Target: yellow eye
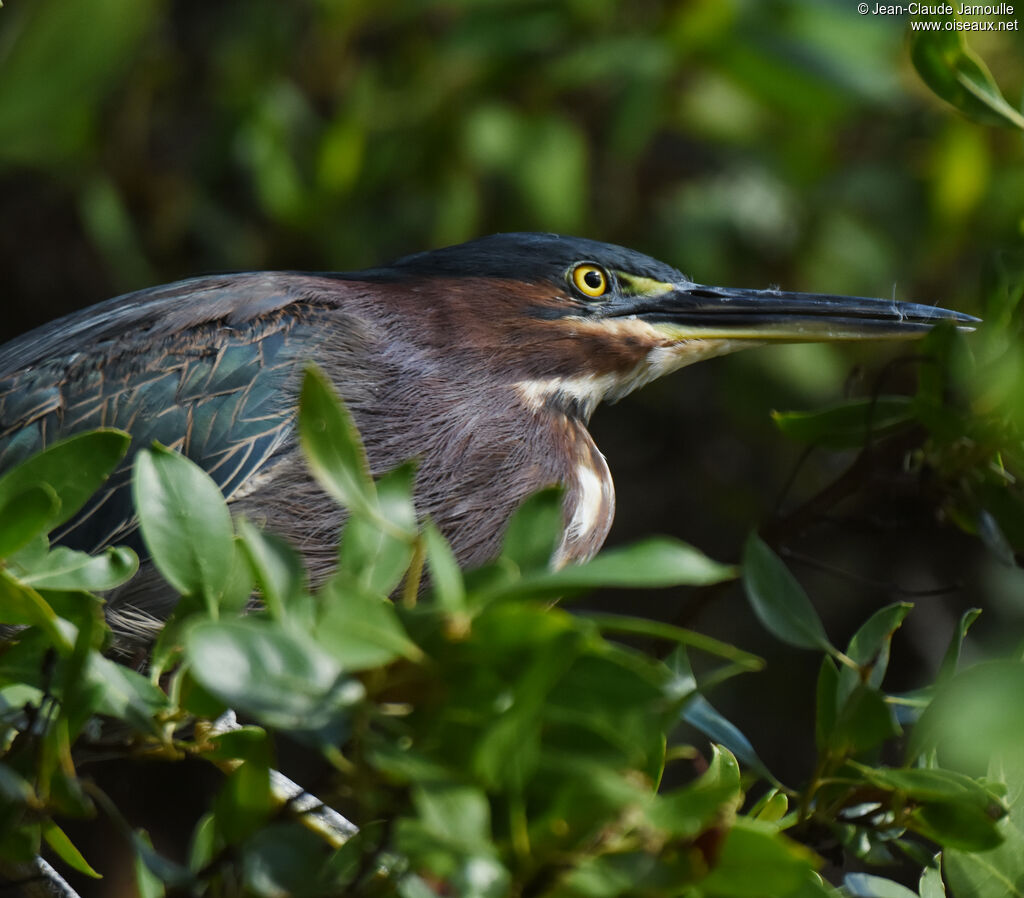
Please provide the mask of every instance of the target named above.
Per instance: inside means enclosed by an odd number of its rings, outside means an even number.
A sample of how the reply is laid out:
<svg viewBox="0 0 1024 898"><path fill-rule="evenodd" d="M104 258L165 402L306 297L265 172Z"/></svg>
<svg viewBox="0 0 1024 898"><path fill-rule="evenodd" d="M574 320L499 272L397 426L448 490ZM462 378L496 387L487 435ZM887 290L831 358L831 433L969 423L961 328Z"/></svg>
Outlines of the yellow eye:
<svg viewBox="0 0 1024 898"><path fill-rule="evenodd" d="M598 266L591 264L582 264L575 267L572 273L572 281L575 287L587 297L600 297L609 291L609 278L605 271Z"/></svg>

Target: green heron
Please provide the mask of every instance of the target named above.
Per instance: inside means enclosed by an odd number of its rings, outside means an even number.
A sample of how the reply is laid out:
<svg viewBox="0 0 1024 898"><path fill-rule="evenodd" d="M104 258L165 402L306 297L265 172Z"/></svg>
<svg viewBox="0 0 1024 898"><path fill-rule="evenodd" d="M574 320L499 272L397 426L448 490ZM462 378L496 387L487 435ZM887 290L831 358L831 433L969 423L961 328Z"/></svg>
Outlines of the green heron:
<svg viewBox="0 0 1024 898"><path fill-rule="evenodd" d="M586 427L601 400L614 401L655 378L698 361L767 342L898 339L920 336L939 320L970 326L977 319L944 309L877 299L701 286L664 263L628 249L584 239L527 233L502 234L407 257L384 267L348 273L244 273L201 277L122 296L32 331L0 348L0 471L58 438L93 427L114 426L131 432L135 448L157 440L180 451L208 470L236 510L293 540L321 576L333 564L343 512L320 492L299 455L295 430L296 397L304 365L314 360L333 380L360 428L375 474L417 456L416 507L437 522L463 565L476 565L495 556L509 515L529 495L547 484L564 484L564 531L555 561L560 564L588 559L601 547L614 516L614 491L608 468ZM130 503L129 458L104 489L58 536L63 543L91 551L115 543L139 544ZM172 599L143 573L110 603L129 630L160 619Z"/></svg>

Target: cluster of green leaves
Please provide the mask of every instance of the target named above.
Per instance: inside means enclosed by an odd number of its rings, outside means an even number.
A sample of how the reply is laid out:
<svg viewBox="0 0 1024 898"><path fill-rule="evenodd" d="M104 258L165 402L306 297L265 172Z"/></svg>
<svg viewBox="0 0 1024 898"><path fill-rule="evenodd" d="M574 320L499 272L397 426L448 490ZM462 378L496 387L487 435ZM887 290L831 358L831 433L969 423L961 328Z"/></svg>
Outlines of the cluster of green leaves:
<svg viewBox="0 0 1024 898"><path fill-rule="evenodd" d="M745 794L737 761L726 748L716 748L705 771L679 786L658 791L666 765L692 760L693 753L671 736L697 689L685 651L694 648L720 662L708 675L716 680L759 667L758 658L695 633L624 616L571 614L550 602L601 585L711 584L736 575L682 543L661 539L603 553L587 565L554 571L548 566L560 532L560 495L550 490L529 500L510 522L500 559L464 575L437 529L417 523L411 500L412 468L406 465L373 482L351 420L320 375L307 374L298 425L311 468L324 488L348 508L337 573L311 591L299 555L279 539L231 517L212 480L183 457L157 446L138 454L133 478L140 526L155 567L183 598L153 648L147 677L103 656L109 635L94 590L117 586L135 565L123 549L95 558L48 546L45 533L72 514L123 455L127 438L111 431L87 434L48 450L0 480L6 550L0 620L15 627L0 655L0 776L5 796L0 848L7 875L30 863L43 842L75 870L94 873L59 827L58 819L101 813L129 832L139 856L139 886L146 896L170 887L261 894L426 894L499 895L524 891L562 895L671 894L692 885L694 895L748 896L769 882L773 894L824 894L811 853L783 835L777 802L740 816ZM225 770L225 784L195 828L187 866L161 858L77 766L101 745L104 750L167 760L201 756ZM361 826L350 839L317 827L274 786L275 743L284 734L315 748L333 768L333 783L322 796ZM616 633L650 634L677 646L664 662L606 638ZM213 723L230 707L250 724L225 733ZM255 584L263 607L240 616ZM66 475L84 468L91 480Z"/></svg>
<svg viewBox="0 0 1024 898"><path fill-rule="evenodd" d="M999 560L1013 567L1016 553L1024 551L1024 441L1024 404L1024 367L1020 348L1024 339L1020 313L1024 296L1024 259L1008 254L996 259L988 277L981 328L969 335L951 326L939 326L923 340L914 360L918 367L918 386L914 396L876 395L809 412L777 412L772 415L779 429L794 440L816 447L860 450L863 459L915 428L925 436L906 462L908 470L928 473L934 494L941 497L940 513L966 531L979 537Z"/></svg>
<svg viewBox="0 0 1024 898"><path fill-rule="evenodd" d="M825 652L817 683L816 768L799 801L802 820L827 824L849 852L869 863L892 864L902 855L922 863L921 898L947 894L991 898L1017 893L1024 882L1023 725L1014 710L1024 685L1024 658L1019 651L957 672L962 641L980 609L963 612L933 683L911 693L891 694L882 689L892 637L912 608L905 602L879 609L853 636L844 652L836 648L798 582L762 542L749 541L744 558L745 583L753 608L767 628L790 646ZM919 357L919 384L915 396L876 396L809 413L776 413L776 424L788 436L814 446L861 450L851 469L909 431L919 434L918 447L905 456L906 468L929 480L947 519L980 539L1004 570L1015 570L1024 542L1021 513L1024 508L1024 419L1021 415L1021 303L1024 298L1024 273L1018 260L1004 256L994 266L986 296L985 323L970 337L949 326L935 329L923 343ZM873 876L851 873L845 883L850 894L898 898L915 894L899 884ZM900 769L878 767L879 757L895 758L892 740L899 740ZM921 838L944 849L930 861Z"/></svg>
<svg viewBox="0 0 1024 898"><path fill-rule="evenodd" d="M872 865L907 856L922 867L921 898L945 895L994 897L994 882L1015 881L1024 852L1018 726L1005 718L1006 697L1024 686L1024 664L1009 659L956 672L961 643L976 611L961 619L935 684L908 696L883 691L891 638L911 608L901 603L877 611L838 651L797 581L761 540L751 536L743 558L744 583L752 608L770 632L795 647L825 652L817 685L816 769L800 791L785 787L766 770L749 744L699 693L728 677L760 667L754 656L691 631L619 615L571 613L550 603L601 586L709 585L737 575L682 543L660 539L602 553L587 565L554 571L548 566L560 532L560 495L550 490L531 498L510 521L500 559L479 570L461 572L437 529L415 517L409 464L373 481L353 422L324 379L312 370L304 383L299 418L301 440L313 474L350 514L339 543L339 571L312 590L296 550L230 514L209 476L177 454L156 446L137 456L134 484L140 526L155 567L183 598L155 644L147 677L104 656L110 638L95 591L121 585L137 567L131 552L113 549L96 558L49 545L45 534L71 516L123 456L128 438L111 430L82 435L55 446L0 479L4 553L0 622L16 627L0 654L0 856L6 876L25 875L42 845L77 871L97 875L60 828L59 820L101 813L123 828L135 845L140 892L152 896L169 889L257 894L566 895L809 896L835 894L815 872L821 861L804 846L825 826L850 854ZM194 828L187 865L162 858L78 768L98 748L126 757L203 758L224 771L224 784ZM277 785L276 746L285 735L319 751L333 774L319 797L357 823L358 831L325 826ZM910 895L890 879L851 873L844 888L858 896ZM661 661L610 638L643 634L675 647ZM717 740L705 766L680 732L683 719ZM880 762L914 721L899 765ZM962 735L964 702L985 749ZM248 725L228 730L218 723L228 708L244 716ZM697 682L687 654L694 649L710 659ZM864 409L822 414L834 439L836 421ZM243 615L255 588L262 605Z"/></svg>
<svg viewBox="0 0 1024 898"><path fill-rule="evenodd" d="M1021 659L957 671L962 642L979 611L973 608L959 619L935 682L910 694L892 694L883 689L892 638L914 606L900 602L879 609L853 634L844 652L833 645L804 590L778 558L757 537L750 538L744 554L744 583L751 605L765 626L781 641L798 648L825 652L816 686L816 768L799 795L791 833L797 836L824 826L847 854L869 865L896 866L909 860L921 869L919 893L879 876L860 873L845 876L846 894L871 898L935 898L946 895L992 898L1005 894L1007 883L1019 882L1024 808L1020 803L1021 726L997 722L997 706L1004 714L1024 675ZM961 701L966 700L984 705L988 718L975 717L976 728L965 733ZM899 766L881 764L883 757L899 757Z"/></svg>

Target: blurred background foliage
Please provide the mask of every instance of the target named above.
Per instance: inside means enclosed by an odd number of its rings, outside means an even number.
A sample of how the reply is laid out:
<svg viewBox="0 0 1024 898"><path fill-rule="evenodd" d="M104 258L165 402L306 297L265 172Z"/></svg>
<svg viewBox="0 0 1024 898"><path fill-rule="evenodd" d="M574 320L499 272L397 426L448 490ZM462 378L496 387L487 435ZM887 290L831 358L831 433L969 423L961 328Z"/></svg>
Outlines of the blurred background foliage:
<svg viewBox="0 0 1024 898"><path fill-rule="evenodd" d="M270 268L340 270L500 230L553 230L622 243L663 258L701 282L894 296L978 312L981 280L996 253L1018 249L1024 230L1024 174L1020 134L970 123L931 94L910 67L903 19L860 15L849 0L568 0L562 4L532 0L324 0L195 2L191 0L7 0L0 16L0 264L4 276L4 337L119 292L210 271ZM812 493L844 469L850 455L817 452L801 462L802 447L777 433L769 413L774 408L811 408L850 395L914 389L915 363L885 364L901 349L804 346L774 348L697 366L597 414L592 429L616 476L620 506L612 543L659 531L682 537L722 560L736 559L746 530ZM826 571L801 566L834 639L844 639L871 609L908 597L920 604L899 635L894 687L913 688L933 674L962 608L985 605L974 644L997 644L1022 619L1020 575L946 523L914 479L891 469L864 494L856 516L826 522L787 548ZM778 775L799 780L812 747L811 712L817 657L794 658L752 622L737 588L693 596L685 591L629 597L632 611L702 628L768 657L768 671L715 702L747 732ZM1011 102L1024 88L1021 35L997 33L970 37Z"/></svg>

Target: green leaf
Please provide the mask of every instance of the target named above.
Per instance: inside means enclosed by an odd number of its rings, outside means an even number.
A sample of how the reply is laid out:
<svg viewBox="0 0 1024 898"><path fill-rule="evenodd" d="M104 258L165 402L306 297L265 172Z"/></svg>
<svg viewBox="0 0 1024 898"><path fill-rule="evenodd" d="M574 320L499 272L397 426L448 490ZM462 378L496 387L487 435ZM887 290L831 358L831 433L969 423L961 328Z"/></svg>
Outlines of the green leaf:
<svg viewBox="0 0 1024 898"><path fill-rule="evenodd" d="M937 95L948 102L969 118L984 124L1024 129L1024 116L1006 101L984 63L968 48L962 32L953 30L921 31L913 33L910 50L912 61L922 79Z"/></svg>
<svg viewBox="0 0 1024 898"><path fill-rule="evenodd" d="M271 749L267 730L254 726L242 726L238 728L209 737L215 746L208 751L204 751L203 757L213 760L228 761L252 761L269 767L271 763Z"/></svg>
<svg viewBox="0 0 1024 898"><path fill-rule="evenodd" d="M969 629L982 612L981 608L972 608L962 613L955 629L943 658L936 680L936 684L948 682L955 674L959 665L963 642Z"/></svg>
<svg viewBox="0 0 1024 898"><path fill-rule="evenodd" d="M661 587L681 585L706 586L736 578L738 571L734 566L719 564L689 544L668 538L653 538L628 546L602 552L587 564L567 567L552 576L564 583L577 584L585 589L594 586L617 587Z"/></svg>
<svg viewBox="0 0 1024 898"><path fill-rule="evenodd" d="M55 612L61 617L69 621L79 629L79 642L83 648L87 644L96 649L102 649L108 630L103 612L104 600L93 593L79 590L56 591L52 590L41 590L40 594ZM84 640L82 631L87 631L91 642Z"/></svg>
<svg viewBox="0 0 1024 898"><path fill-rule="evenodd" d="M486 855L477 854L462 860L451 876L451 884L452 894L472 898L506 898L512 893L509 872L497 859ZM403 893L402 898L411 898Z"/></svg>
<svg viewBox="0 0 1024 898"><path fill-rule="evenodd" d="M945 766L966 770L984 769L991 757L1006 752L1015 752L1024 742L1024 718L1007 710L1016 707L1024 690L1024 663L1017 661L992 661L979 664L961 671L939 687L931 703L925 710L911 734L907 750L907 757L916 757L938 747Z"/></svg>
<svg viewBox="0 0 1024 898"><path fill-rule="evenodd" d="M514 709L496 720L481 736L476 742L473 760L473 773L490 788L516 790L521 789L534 773L541 756L541 719L535 708L523 707Z"/></svg>
<svg viewBox="0 0 1024 898"><path fill-rule="evenodd" d="M619 896L672 894L666 892L666 883L691 883L699 873L699 862L687 852L667 852L659 857L648 851L632 850L585 857L564 874L565 888L552 891L552 895L580 898L619 898ZM402 898L430 898L430 893L422 895L403 895ZM704 895L691 890L687 895Z"/></svg>
<svg viewBox="0 0 1024 898"><path fill-rule="evenodd" d="M956 849L967 852L983 852L1000 846L1004 839L998 827L998 822L975 805L963 802L933 802L916 809L910 816L909 827L925 837L948 849Z"/></svg>
<svg viewBox="0 0 1024 898"><path fill-rule="evenodd" d="M0 861L10 861L28 864L32 863L39 853L41 842L40 827L39 823L25 823L16 828L9 829L0 836Z"/></svg>
<svg viewBox="0 0 1024 898"><path fill-rule="evenodd" d="M157 444L139 452L134 462L133 493L143 538L156 566L164 578L181 594L202 597L209 614L216 614L217 601L229 583L234 542L230 513L218 487L207 473L182 455Z"/></svg>
<svg viewBox="0 0 1024 898"><path fill-rule="evenodd" d="M181 676L178 703L180 708L198 718L205 718L214 721L228 710L225 703L210 693L196 681L190 670L185 670ZM176 654L180 659L183 649L179 646L179 650ZM210 757L216 756L216 749L211 749ZM149 677L155 677L152 669ZM234 760L233 757L226 760Z"/></svg>
<svg viewBox="0 0 1024 898"><path fill-rule="evenodd" d="M466 611L466 592L461 571L450 546L433 522L427 521L423 531L423 537L425 542L427 563L434 595L440 607L450 614Z"/></svg>
<svg viewBox="0 0 1024 898"><path fill-rule="evenodd" d="M208 812L200 817L193 830L189 846L188 859L188 867L193 872L197 872L203 869L213 859L216 848L216 821L213 812Z"/></svg>
<svg viewBox="0 0 1024 898"><path fill-rule="evenodd" d="M87 591L100 592L109 590L129 580L138 571L139 559L133 550L123 547L109 547L100 555L94 556L58 545L43 558L42 563L19 575L19 581L35 588L56 591Z"/></svg>
<svg viewBox="0 0 1024 898"><path fill-rule="evenodd" d="M920 898L946 898L947 893L942 877L940 866L942 856L941 853L934 856L932 860L932 866L927 867L923 870L919 880L918 891Z"/></svg>
<svg viewBox="0 0 1024 898"><path fill-rule="evenodd" d="M883 436L913 419L912 398L903 396L884 396L871 399L854 400L830 408L808 412L772 412L773 421L782 433L797 441L838 449L863 447L873 437Z"/></svg>
<svg viewBox="0 0 1024 898"><path fill-rule="evenodd" d="M473 771L488 785L494 787L521 788L530 778L541 757L541 736L545 715L545 706L557 685L564 685L583 649L584 641L572 625L568 615L544 613L526 606L499 606L489 614L480 616L474 626L473 635L489 653L499 657L510 649L501 642L508 639L530 649L516 666L514 680L504 686L505 695L498 714L473 747Z"/></svg>
<svg viewBox="0 0 1024 898"><path fill-rule="evenodd" d="M268 611L273 618L281 619L286 616L288 600L304 593L306 589L306 574L301 557L291 545L275 534L259 529L242 517L238 522L238 529L244 551L251 565Z"/></svg>
<svg viewBox="0 0 1024 898"><path fill-rule="evenodd" d="M246 555L242 539L236 535L232 540L232 552L223 562L228 569L225 584L218 597L218 609L221 614L236 615L244 613L249 606L255 589L254 571ZM189 601L185 599L186 607Z"/></svg>
<svg viewBox="0 0 1024 898"><path fill-rule="evenodd" d="M911 829L944 846L972 852L982 851L996 847L1003 841L998 825L998 820L1006 814L1007 809L993 793L971 778L953 771L935 768L874 768L854 763L853 767L869 782L878 787L898 793L921 805L910 814Z"/></svg>
<svg viewBox="0 0 1024 898"><path fill-rule="evenodd" d="M719 743L730 751L743 762L745 766L772 783L776 781L743 732L719 712L702 695L695 695L685 706L681 715L683 719L713 741Z"/></svg>
<svg viewBox="0 0 1024 898"><path fill-rule="evenodd" d="M61 502L52 488L47 484L41 483L27 487L18 493L7 498L0 507L0 559L6 559L41 534L45 533L51 520L55 517Z"/></svg>
<svg viewBox="0 0 1024 898"><path fill-rule="evenodd" d="M43 562L50 549L50 542L45 533L38 533L24 545L7 559L12 565L24 570L30 570L36 565Z"/></svg>
<svg viewBox="0 0 1024 898"><path fill-rule="evenodd" d="M237 845L258 831L270 817L275 806L270 784L270 770L265 760L261 761L248 760L238 766L228 777L214 804L214 813L217 828L227 845Z"/></svg>
<svg viewBox="0 0 1024 898"><path fill-rule="evenodd" d="M93 879L103 879L102 875L92 868L61 828L51 821L45 821L42 828L42 837L56 855L73 869Z"/></svg>
<svg viewBox="0 0 1024 898"><path fill-rule="evenodd" d="M777 781L761 760L745 735L730 721L718 712L704 696L697 692L698 686L685 647L679 646L665 660L674 677L672 690L681 697L689 696L681 712L681 718L709 738L714 743L718 743L734 755L748 767L772 783Z"/></svg>
<svg viewBox="0 0 1024 898"><path fill-rule="evenodd" d="M327 889L321 880L329 856L319 835L296 823L276 823L262 829L244 844L241 864L245 887L243 894L250 894L264 898L279 898L283 896L312 896L330 894L340 894L346 890Z"/></svg>
<svg viewBox="0 0 1024 898"><path fill-rule="evenodd" d="M743 583L747 597L756 615L770 632L783 642L801 648L823 650L835 655L836 650L829 641L821 621L800 584L782 562L754 532L746 541L743 558Z"/></svg>
<svg viewBox="0 0 1024 898"><path fill-rule="evenodd" d="M681 789L655 796L644 814L651 825L679 837L692 838L715 823L727 823L733 817L743 801L739 766L735 758L727 749L713 744L711 761L706 772L694 782Z"/></svg>
<svg viewBox="0 0 1024 898"><path fill-rule="evenodd" d="M59 506L48 521L47 529L50 530L70 519L100 487L126 453L130 440L129 434L113 429L101 429L70 437L55 443L40 453L31 457L0 477L0 507L29 487L44 483L51 487L59 500Z"/></svg>
<svg viewBox="0 0 1024 898"><path fill-rule="evenodd" d="M562 537L564 526L562 502L564 491L561 487L550 487L528 497L513 514L509 520L502 547L502 556L516 564L522 572L546 571L550 566L553 555Z"/></svg>
<svg viewBox="0 0 1024 898"><path fill-rule="evenodd" d="M985 851L962 851L952 848L942 851L942 868L951 895L957 898L1024 898L1024 756L1019 745L1005 754L994 754L988 765L988 781L1005 783L1008 787L1007 802L1009 806L1009 817L1000 822L999 831L1004 840L998 847Z"/></svg>
<svg viewBox="0 0 1024 898"><path fill-rule="evenodd" d="M888 879L879 876L863 873L851 873L844 876L844 893L853 898L918 898L917 894L905 886Z"/></svg>
<svg viewBox="0 0 1024 898"><path fill-rule="evenodd" d="M597 588L631 587L636 588L656 588L678 585L708 585L735 578L737 569L713 561L691 545L668 538L654 538L625 547L604 551L586 564L567 566L557 571L532 574L510 583L503 582L494 588L499 597L513 596L520 599L559 597Z"/></svg>
<svg viewBox="0 0 1024 898"><path fill-rule="evenodd" d="M661 780L665 759L665 733L672 705L666 708L666 699L673 700L674 688L662 679L666 673L660 666L625 649L616 648L598 656L586 654L575 661L545 699L540 715L546 743L541 760L548 771L556 756L566 769L564 776L571 776L589 796L600 793L605 801L621 795L624 788L636 789L622 780L622 768L642 772L651 783ZM628 802L636 802L635 794Z"/></svg>
<svg viewBox="0 0 1024 898"><path fill-rule="evenodd" d="M484 792L476 787L446 783L426 783L415 786L412 791L412 802L424 829L438 839L461 851L478 854L491 854L494 850L491 840L490 805Z"/></svg>
<svg viewBox="0 0 1024 898"><path fill-rule="evenodd" d="M135 868L136 872L136 883L142 898L156 898L165 894L164 885L185 891L193 891L195 887L195 879L189 870L177 863L166 858L154 850L148 833L144 830L136 830L132 835L132 843L136 856Z"/></svg>
<svg viewBox="0 0 1024 898"><path fill-rule="evenodd" d="M325 586L322 592L324 609L315 631L316 641L347 671L361 670L384 665L400 657L413 661L422 661L423 653L408 637L390 600L347 587L345 578L335 576Z"/></svg>
<svg viewBox="0 0 1024 898"><path fill-rule="evenodd" d="M993 793L970 777L955 771L936 768L874 768L851 761L852 766L868 781L881 788L900 792L917 801L969 804L981 810L994 821L1005 814L1006 809Z"/></svg>
<svg viewBox="0 0 1024 898"><path fill-rule="evenodd" d="M268 726L331 738L344 723L349 708L363 698L363 688L357 681L344 677L340 664L310 636L291 633L265 620L245 618L229 621L200 621L192 625L185 634L185 650L196 680L233 709L250 714Z"/></svg>
<svg viewBox="0 0 1024 898"><path fill-rule="evenodd" d="M768 895L778 898L797 892L809 879L818 863L817 859L810 850L780 835L774 825L741 817L737 819L727 834L719 857L711 873L699 883L706 894L730 896L734 898L763 898Z"/></svg>
<svg viewBox="0 0 1024 898"><path fill-rule="evenodd" d="M698 632L659 621L615 614L579 612L578 618L592 621L604 632L615 632L646 636L701 650L730 660L742 671L755 671L764 668L764 661L757 656ZM685 675L684 669L670 662L670 666L677 675Z"/></svg>
<svg viewBox="0 0 1024 898"><path fill-rule="evenodd" d="M133 863L136 888L140 898L163 898L166 893L163 881L150 869L145 860L147 854L137 851ZM147 832L141 831L136 835L137 839L144 840L149 847L151 856L157 857L152 848Z"/></svg>
<svg viewBox="0 0 1024 898"><path fill-rule="evenodd" d="M837 754L858 754L871 750L887 740L900 734L901 730L890 707L882 694L866 685L862 684L855 687L838 712L834 729L829 737L829 748Z"/></svg>
<svg viewBox="0 0 1024 898"><path fill-rule="evenodd" d="M859 671L844 664L839 673L839 681L837 693L837 703L842 705L859 683L863 682L875 689L880 687L887 670L891 640L893 635L913 606L908 603L897 603L878 610L861 626L851 639L845 654L858 665Z"/></svg>
<svg viewBox="0 0 1024 898"><path fill-rule="evenodd" d="M785 817L789 810L789 800L785 794L774 789L767 794L754 815L755 819L768 822L779 822Z"/></svg>
<svg viewBox="0 0 1024 898"><path fill-rule="evenodd" d="M52 608L35 589L21 583L6 570L0 568L0 623L25 626L38 626L45 632L52 643L62 654L71 654L77 635L76 628L69 622L58 617Z"/></svg>
<svg viewBox="0 0 1024 898"><path fill-rule="evenodd" d="M168 708L171 704L164 692L139 673L93 651L88 657L84 673L91 687L95 690L97 711L120 720L124 720L141 730L152 733L158 731L159 727L154 718L156 714Z"/></svg>
<svg viewBox="0 0 1024 898"><path fill-rule="evenodd" d="M354 512L373 517L377 503L376 492L361 439L353 420L325 374L318 368L311 366L306 371L301 391L299 409L299 432L301 444L310 469L322 487L342 505Z"/></svg>
<svg viewBox="0 0 1024 898"><path fill-rule="evenodd" d="M372 517L352 515L345 525L339 548L338 570L362 590L388 596L398 585L409 566L413 553L416 530L416 518L412 500L412 493L415 468L414 463L406 463L382 476L376 484L378 513Z"/></svg>
<svg viewBox="0 0 1024 898"><path fill-rule="evenodd" d="M828 655L822 659L816 686L815 744L820 755L826 751L835 728L839 706L838 695L840 674L834 661Z"/></svg>

